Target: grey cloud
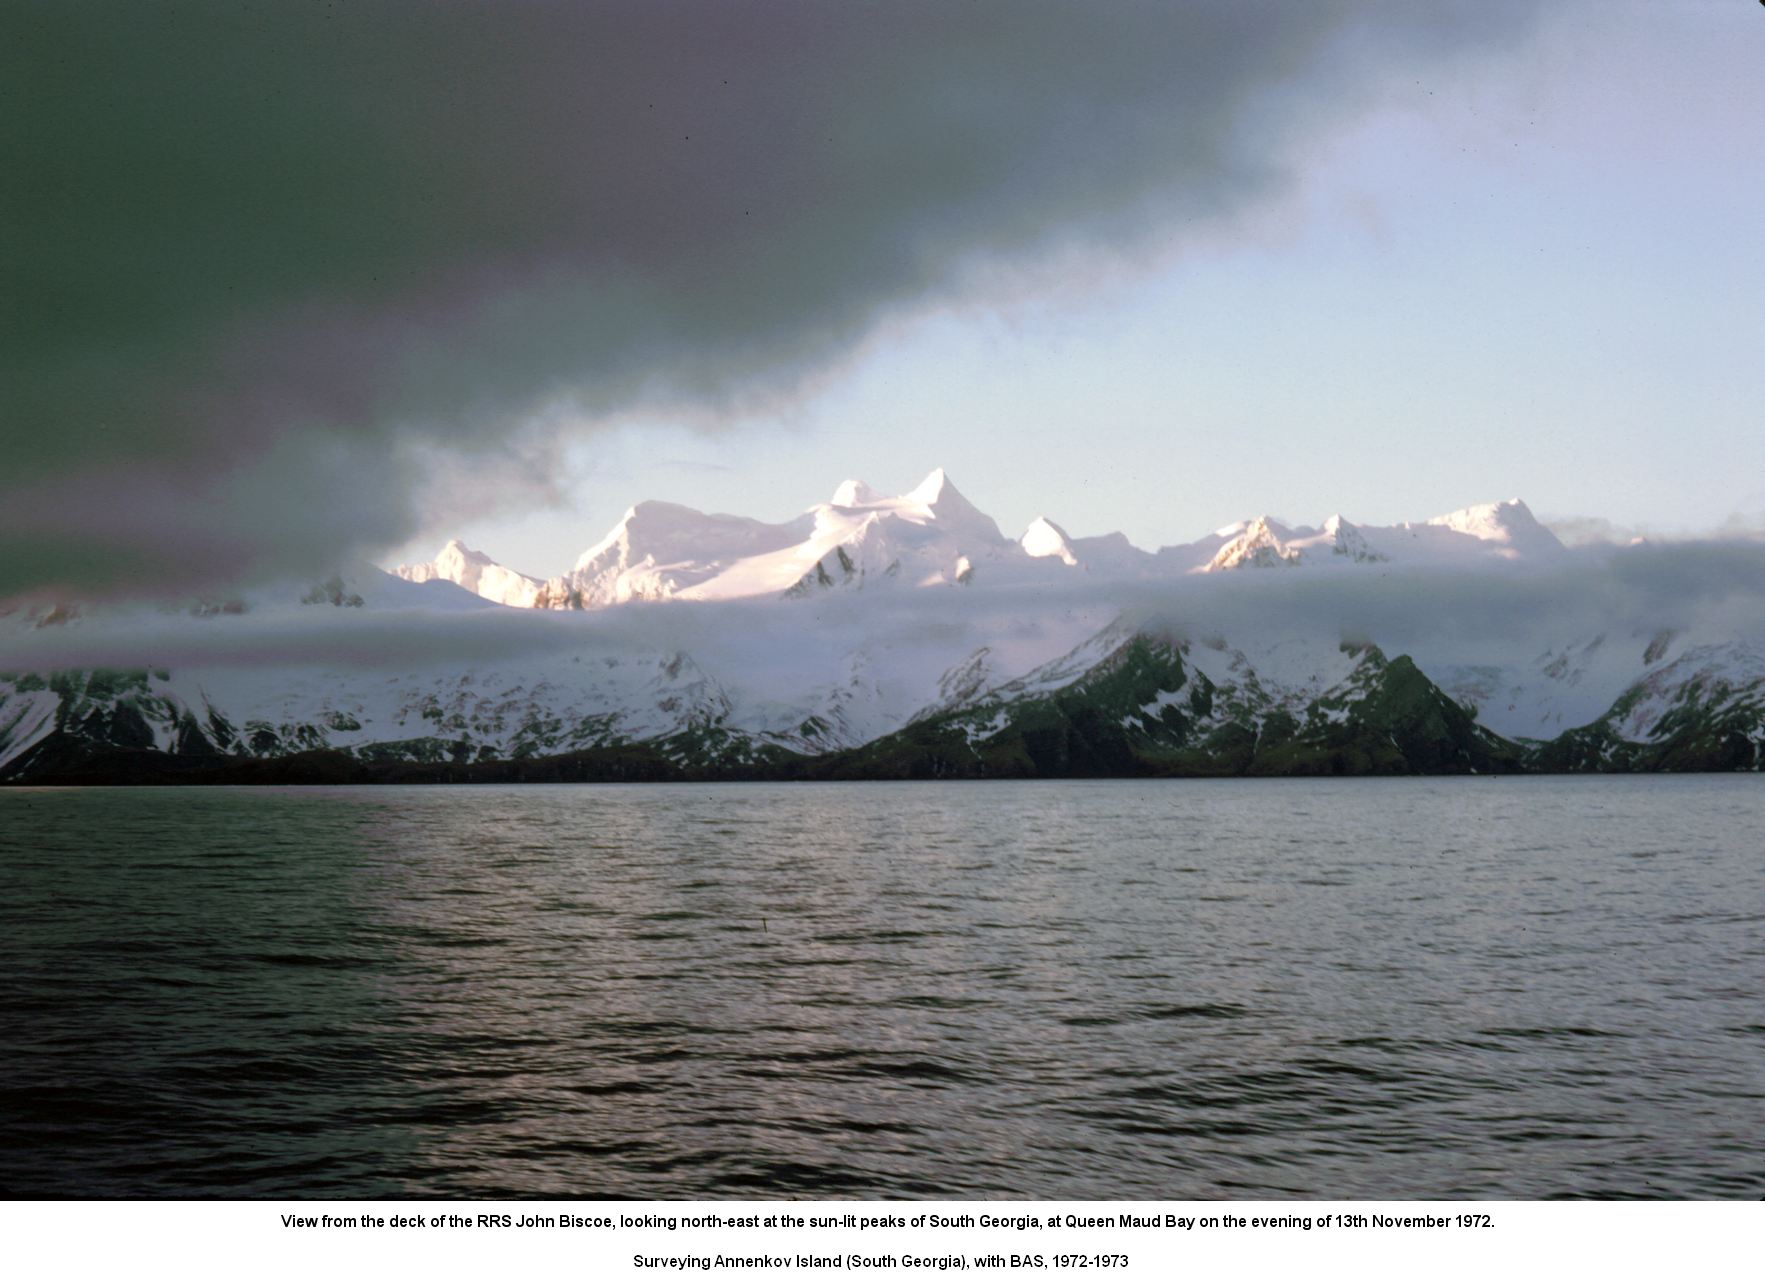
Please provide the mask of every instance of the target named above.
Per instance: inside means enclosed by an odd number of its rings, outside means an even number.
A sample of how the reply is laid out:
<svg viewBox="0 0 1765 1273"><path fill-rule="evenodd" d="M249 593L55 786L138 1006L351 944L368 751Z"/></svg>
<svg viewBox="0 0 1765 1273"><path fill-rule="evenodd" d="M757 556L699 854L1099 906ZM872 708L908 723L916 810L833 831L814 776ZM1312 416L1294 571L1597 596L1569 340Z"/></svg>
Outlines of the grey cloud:
<svg viewBox="0 0 1765 1273"><path fill-rule="evenodd" d="M621 624L582 623L578 614L500 609L446 615L397 610L351 612L318 606L298 612L279 611L197 620L181 614L99 613L70 626L17 632L0 645L0 671L46 671L92 667L215 668L301 668L397 670L443 663L470 666L513 659L564 657L576 652L638 649L623 636Z"/></svg>
<svg viewBox="0 0 1765 1273"><path fill-rule="evenodd" d="M1593 516L1569 516L1544 519L1543 524L1567 546L1582 546L1600 544L1622 544L1647 535L1641 528L1621 525L1603 517Z"/></svg>
<svg viewBox="0 0 1765 1273"><path fill-rule="evenodd" d="M1279 185L1293 140L1349 108L1384 77L1499 45L1523 32L1531 6L1350 0L1184 5L1140 3L625 3L101 4L62 0L13 7L0 60L9 120L0 134L6 255L0 313L0 591L169 589L311 566L355 547L398 541L413 530L429 451L455 452L487 472L517 473L553 430L648 402L725 409L788 394L893 313L947 296L965 280L1066 246L1121 254L1163 242L1187 223L1229 216Z"/></svg>
<svg viewBox="0 0 1765 1273"><path fill-rule="evenodd" d="M1577 547L1626 544L1637 540L1683 542L1705 540L1757 540L1765 538L1765 514L1738 511L1729 514L1712 527L1693 532L1660 530L1642 525L1622 525L1598 516L1583 516L1544 519L1544 524L1566 545Z"/></svg>
<svg viewBox="0 0 1765 1273"><path fill-rule="evenodd" d="M1748 513L1744 512L1736 512L1728 516L1717 528L1717 534L1726 538L1752 540L1765 540L1765 512Z"/></svg>
<svg viewBox="0 0 1765 1273"><path fill-rule="evenodd" d="M1241 631L1248 627L1316 637L1372 639L1394 653L1414 649L1457 650L1468 659L1481 649L1492 658L1511 657L1514 648L1587 637L1601 632L1650 633L1670 629L1715 627L1753 633L1765 626L1765 549L1745 543L1701 541L1622 548L1589 547L1566 554L1560 565L1538 570L1405 572L1373 569L1340 576L1288 580L1256 573L1203 593L1148 595L1140 601L1141 613L1164 619L1198 636L1210 630Z"/></svg>

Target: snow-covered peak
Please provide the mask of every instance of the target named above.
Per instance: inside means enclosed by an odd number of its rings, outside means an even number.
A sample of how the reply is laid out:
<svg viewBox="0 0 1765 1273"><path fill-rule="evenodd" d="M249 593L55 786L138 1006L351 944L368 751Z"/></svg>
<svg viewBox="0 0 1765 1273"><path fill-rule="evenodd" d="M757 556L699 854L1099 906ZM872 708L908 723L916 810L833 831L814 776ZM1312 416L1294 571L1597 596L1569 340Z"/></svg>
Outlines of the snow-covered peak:
<svg viewBox="0 0 1765 1273"><path fill-rule="evenodd" d="M788 522L775 524L658 501L636 503L567 573L543 582L510 571L455 539L432 562L395 571L405 580L443 579L501 603L581 610L641 600L712 601L747 597L816 595L827 589L863 590L1051 580L1049 558L1098 580L1148 580L1266 566L1343 567L1418 570L1500 567L1540 560L1565 549L1520 500L1473 506L1426 521L1386 526L1359 525L1335 513L1318 527L1289 525L1267 515L1229 525L1196 541L1144 553L1119 533L1076 538L1048 516L1037 517L1015 542L960 492L940 467L903 495L884 495L857 478L842 481L829 499Z"/></svg>
<svg viewBox="0 0 1765 1273"><path fill-rule="evenodd" d="M480 567L498 564L490 557L484 553L470 549L462 540L455 538L448 541L435 560L439 562L457 562L463 564L469 563Z"/></svg>
<svg viewBox="0 0 1765 1273"><path fill-rule="evenodd" d="M1008 543L993 519L980 511L964 497L941 467L933 470L913 491L902 497L904 501L921 506L927 510L940 526L955 533L981 537L991 546Z"/></svg>
<svg viewBox="0 0 1765 1273"><path fill-rule="evenodd" d="M1502 555L1513 557L1561 549L1562 545L1555 535L1538 522L1523 500L1516 498L1500 502L1472 506L1428 520L1428 525L1441 526L1478 539L1505 546Z"/></svg>
<svg viewBox="0 0 1765 1273"><path fill-rule="evenodd" d="M837 487L829 503L837 507L854 507L872 504L878 501L880 497L876 491L863 481L856 479L847 479Z"/></svg>
<svg viewBox="0 0 1765 1273"><path fill-rule="evenodd" d="M1156 557L1133 546L1122 532L1076 538L1057 523L1043 515L1032 522L1018 542L1018 548L1031 559L1053 559L1086 572L1099 572L1107 577L1141 578L1160 571Z"/></svg>
<svg viewBox="0 0 1765 1273"><path fill-rule="evenodd" d="M1294 534L1286 526L1264 515L1244 525L1242 529L1220 548L1204 569L1210 571L1296 564L1302 554L1285 542Z"/></svg>
<svg viewBox="0 0 1765 1273"><path fill-rule="evenodd" d="M618 522L598 541L582 552L576 561L574 569L581 570L609 553L621 552L628 556L635 540L640 538L652 544L670 537L672 532L686 528L694 518L704 516L686 507L661 501L644 501L626 509Z"/></svg>
<svg viewBox="0 0 1765 1273"><path fill-rule="evenodd" d="M1174 564L1187 560L1197 563L1187 568L1208 571L1286 564L1398 566L1408 568L1475 567L1493 561L1533 562L1563 551L1561 542L1535 519L1522 500L1472 506L1422 522L1406 522L1391 526L1362 526L1334 513L1318 528L1288 526L1268 516L1226 526L1194 544L1159 550Z"/></svg>
<svg viewBox="0 0 1765 1273"><path fill-rule="evenodd" d="M675 503L651 500L632 506L610 532L578 558L574 570L583 571L617 560L622 568L645 561L661 566L690 561L729 560L786 545L803 529L800 521L778 525L729 514L709 514Z"/></svg>
<svg viewBox="0 0 1765 1273"><path fill-rule="evenodd" d="M962 498L950 481L945 469L938 467L931 471L916 488L903 497L928 506L935 506L947 490L958 498Z"/></svg>
<svg viewBox="0 0 1765 1273"><path fill-rule="evenodd" d="M487 600L500 604L524 607L533 605L542 585L539 581L503 566L484 553L472 550L462 540L451 538L431 562L398 566L389 573L409 582L422 583L438 580L452 583Z"/></svg>
<svg viewBox="0 0 1765 1273"><path fill-rule="evenodd" d="M608 534L581 555L570 573L547 582L537 604L555 608L589 608L635 600L661 600L704 587L737 565L799 544L812 527L808 516L778 525L729 514L710 514L666 501L645 501L630 507Z"/></svg>
<svg viewBox="0 0 1765 1273"><path fill-rule="evenodd" d="M957 489L942 467L934 470L911 491L897 496L885 496L854 478L841 483L828 503L812 506L810 513L816 520L819 533L852 533L866 519L929 526L996 548L1009 544L992 518L976 509Z"/></svg>
<svg viewBox="0 0 1765 1273"><path fill-rule="evenodd" d="M1387 561L1386 557L1371 546L1361 528L1345 519L1339 514L1332 514L1325 522L1318 538L1328 546L1333 556L1360 563Z"/></svg>
<svg viewBox="0 0 1765 1273"><path fill-rule="evenodd" d="M1039 516L1028 527L1019 541L1020 546L1032 558L1055 557L1070 566L1078 564L1070 537L1065 530L1045 516Z"/></svg>
<svg viewBox="0 0 1765 1273"><path fill-rule="evenodd" d="M626 509L618 522L599 540L582 552L575 563L574 569L580 570L587 564L618 544L627 537L630 525L636 518L639 512L635 505Z"/></svg>

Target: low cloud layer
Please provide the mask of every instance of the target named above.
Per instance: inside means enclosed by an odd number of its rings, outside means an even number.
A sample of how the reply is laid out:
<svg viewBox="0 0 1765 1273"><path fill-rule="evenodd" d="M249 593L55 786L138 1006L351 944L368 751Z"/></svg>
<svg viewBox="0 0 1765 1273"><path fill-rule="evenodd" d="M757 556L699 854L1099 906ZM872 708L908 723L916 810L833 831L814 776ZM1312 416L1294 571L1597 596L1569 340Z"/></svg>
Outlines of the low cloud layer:
<svg viewBox="0 0 1765 1273"><path fill-rule="evenodd" d="M1075 573L1053 575L1047 585L859 591L798 602L764 599L714 603L637 603L584 613L487 607L456 611L284 606L207 619L102 606L71 626L33 629L16 615L0 633L0 673L88 667L257 668L304 667L391 674L415 670L688 651L714 673L765 670L764 679L802 680L809 664L842 659L861 646L937 650L936 674L977 647L1017 632L1072 631L1074 645L1121 614L1130 624L1205 642L1210 637L1305 644L1370 639L1392 654L1415 653L1456 662L1524 662L1552 647L1608 634L1623 637L1690 631L1697 640L1754 640L1765 627L1765 545L1742 542L1693 542L1573 551L1550 569L1489 571L1283 570L1183 577L1163 583L1096 584Z"/></svg>
<svg viewBox="0 0 1765 1273"><path fill-rule="evenodd" d="M1189 225L1229 218L1280 186L1298 138L1347 112L1392 76L1421 74L1519 38L1532 6L1324 0L1307 3L673 3L91 4L22 5L0 51L10 119L0 134L7 255L0 328L0 593L161 591L320 566L349 550L405 539L438 455L464 457L505 500L545 499L544 462L559 433L647 403L726 409L792 393L885 320L1065 253L1119 256L1163 245Z"/></svg>

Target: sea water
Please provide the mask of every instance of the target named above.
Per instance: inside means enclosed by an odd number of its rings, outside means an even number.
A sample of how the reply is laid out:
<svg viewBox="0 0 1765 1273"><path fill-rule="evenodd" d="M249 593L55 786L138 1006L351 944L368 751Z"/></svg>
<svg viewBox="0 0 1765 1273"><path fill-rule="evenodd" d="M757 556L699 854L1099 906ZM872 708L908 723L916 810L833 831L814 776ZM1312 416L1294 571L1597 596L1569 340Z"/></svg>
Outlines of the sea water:
<svg viewBox="0 0 1765 1273"><path fill-rule="evenodd" d="M1009 1197L1156 1198L1760 1196L1765 1177L1765 779L1719 777L0 791L0 1190L15 1196L216 1197Z"/></svg>

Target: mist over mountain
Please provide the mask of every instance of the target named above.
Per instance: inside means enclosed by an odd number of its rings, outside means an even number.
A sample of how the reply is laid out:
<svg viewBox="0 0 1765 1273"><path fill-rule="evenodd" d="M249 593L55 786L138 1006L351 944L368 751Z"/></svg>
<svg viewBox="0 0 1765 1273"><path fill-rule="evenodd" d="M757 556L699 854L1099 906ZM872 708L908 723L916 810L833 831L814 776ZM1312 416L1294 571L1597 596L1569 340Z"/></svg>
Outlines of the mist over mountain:
<svg viewBox="0 0 1765 1273"><path fill-rule="evenodd" d="M1516 772L1531 768L1757 767L1765 737L1765 547L1745 541L1566 548L1515 498L1392 526L1362 526L1336 513L1309 527L1256 516L1190 543L1143 550L1116 534L1074 538L1043 516L1012 540L939 469L907 493L883 496L855 478L783 524L640 501L557 578L526 577L453 540L430 562L384 571L359 561L335 574L180 604L13 607L0 623L0 775L14 781L235 772L410 777L439 764L487 777L991 776L1077 773Z"/></svg>

